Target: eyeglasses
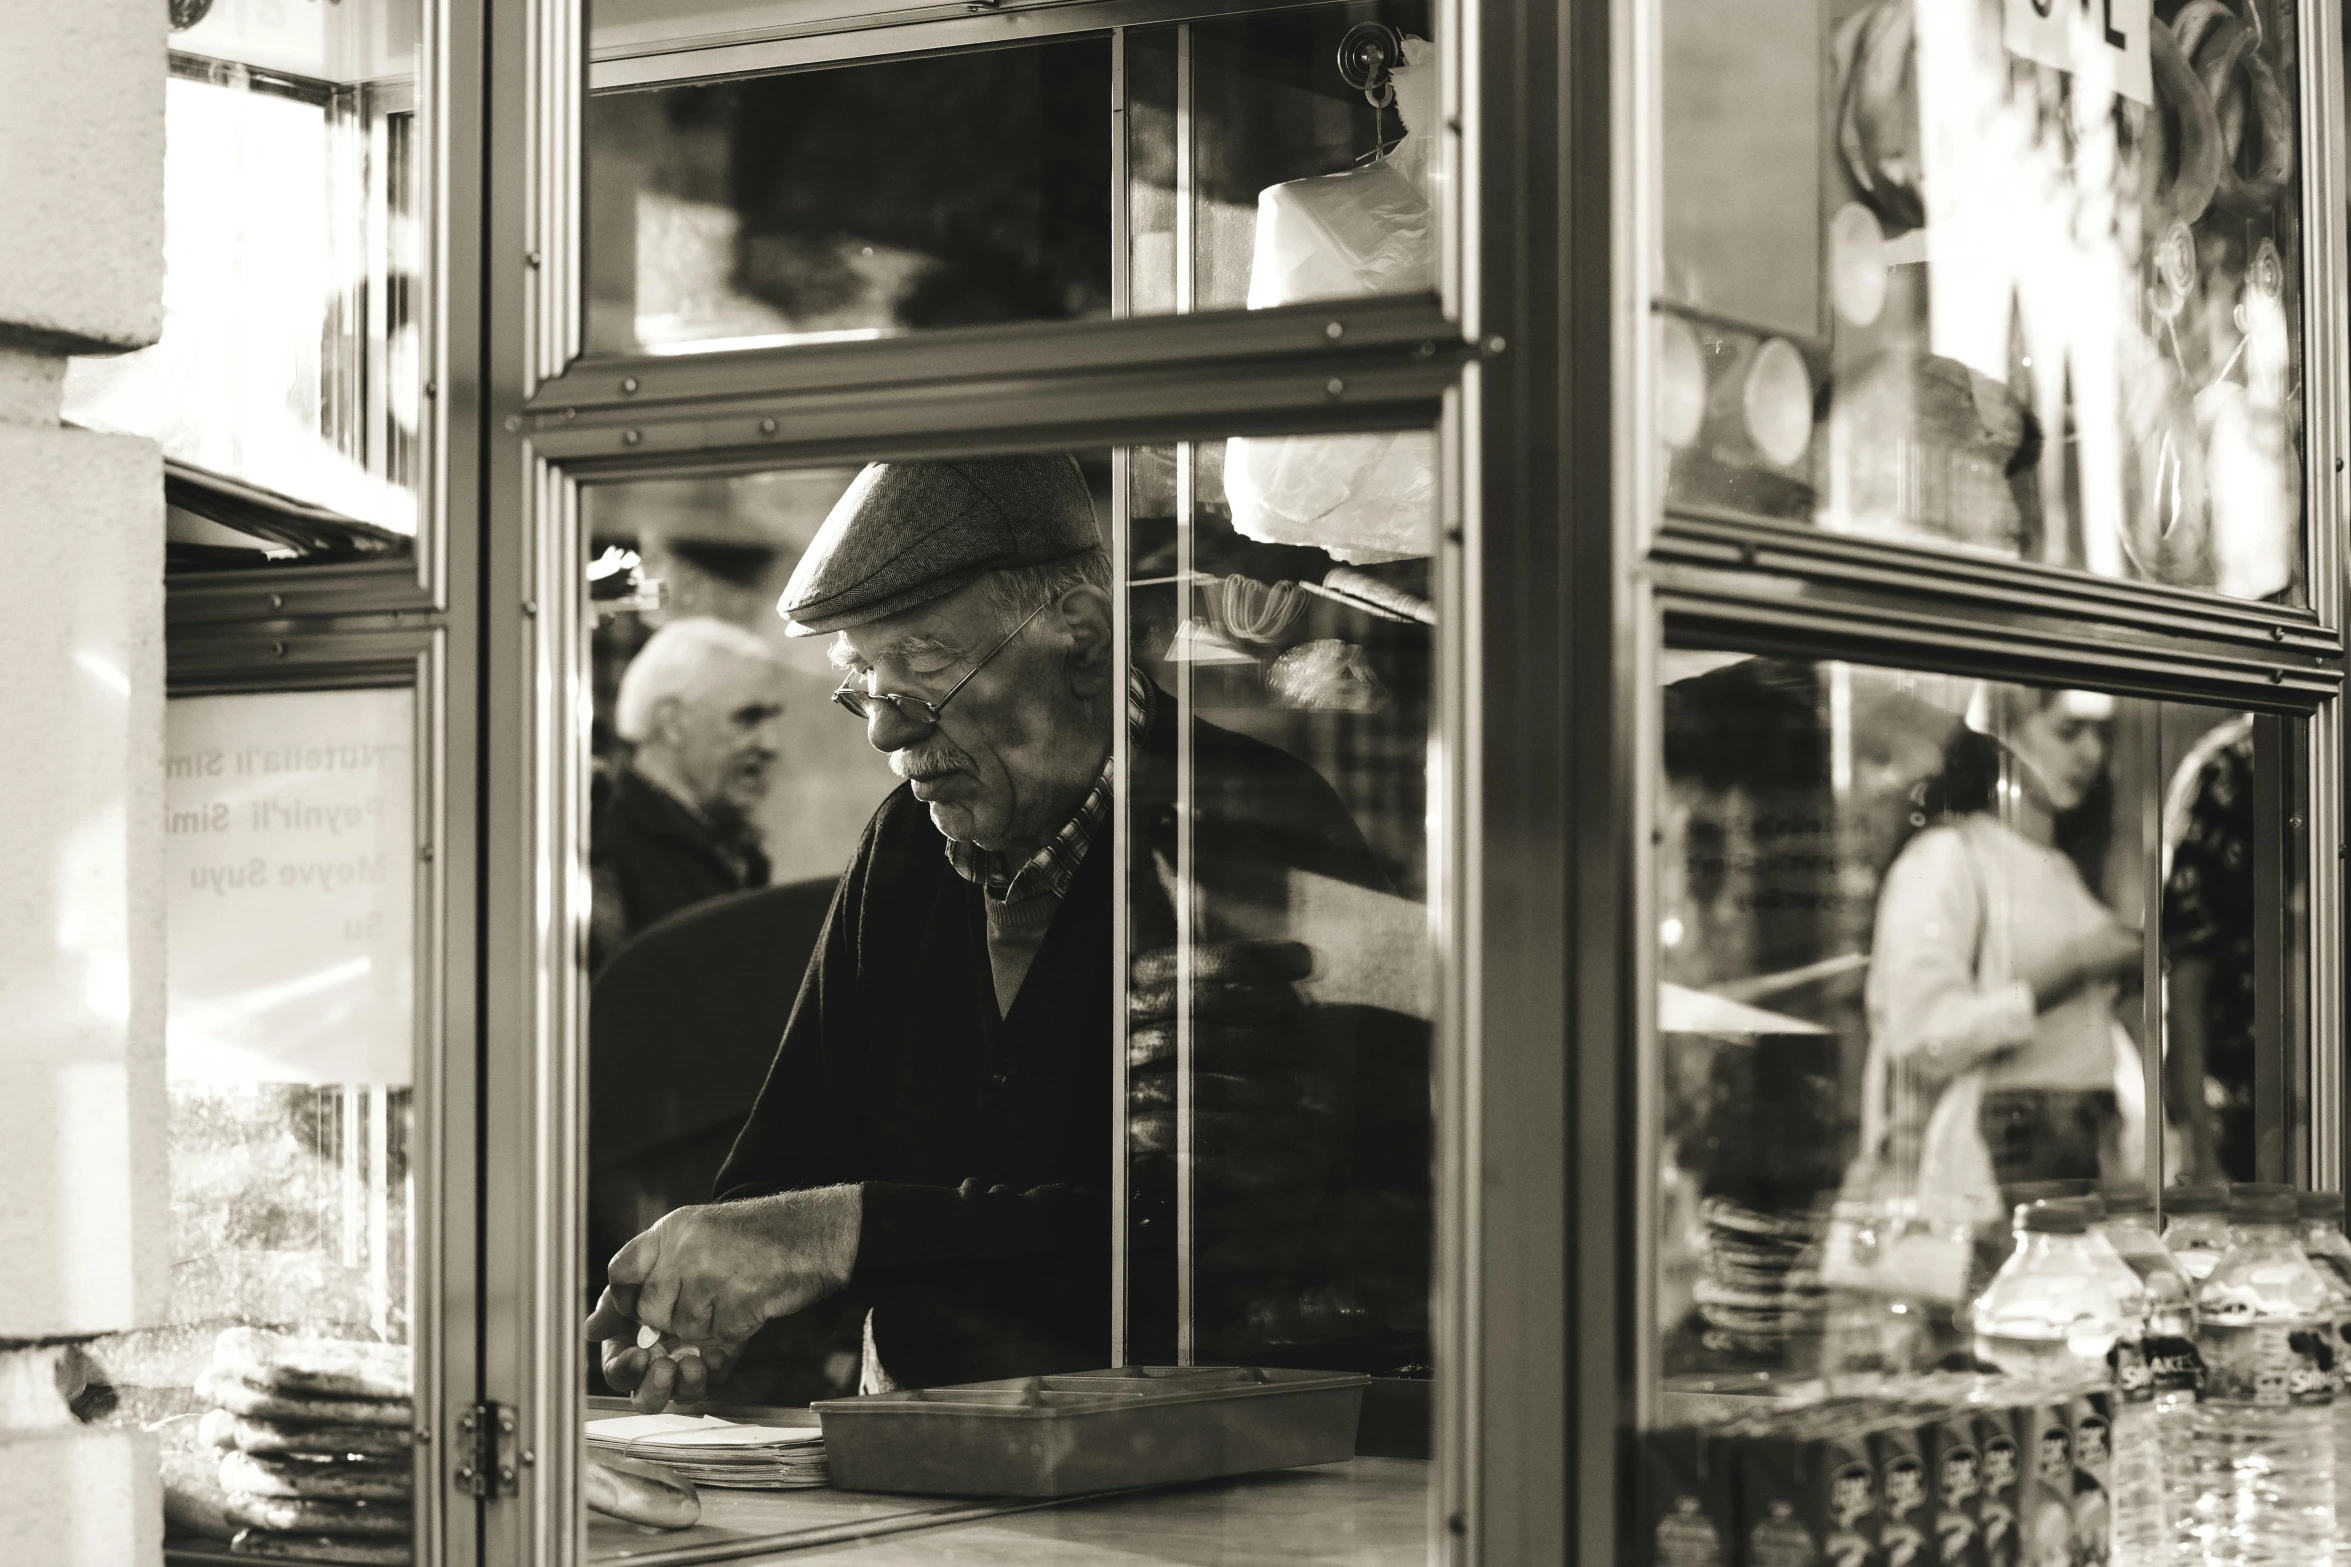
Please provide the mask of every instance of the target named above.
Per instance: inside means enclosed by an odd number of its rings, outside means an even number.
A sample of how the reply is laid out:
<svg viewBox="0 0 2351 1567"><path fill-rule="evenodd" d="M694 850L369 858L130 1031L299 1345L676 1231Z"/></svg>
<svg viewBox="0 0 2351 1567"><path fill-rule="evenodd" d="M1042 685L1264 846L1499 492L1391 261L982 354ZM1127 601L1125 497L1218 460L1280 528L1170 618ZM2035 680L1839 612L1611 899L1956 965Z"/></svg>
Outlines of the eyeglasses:
<svg viewBox="0 0 2351 1567"><path fill-rule="evenodd" d="M901 715L927 727L937 727L949 702L995 657L1054 601L1049 600L1034 609L984 655L936 702L904 693L862 690L853 679L843 683L833 694L834 701L862 721L871 717L875 703L887 703Z"/></svg>

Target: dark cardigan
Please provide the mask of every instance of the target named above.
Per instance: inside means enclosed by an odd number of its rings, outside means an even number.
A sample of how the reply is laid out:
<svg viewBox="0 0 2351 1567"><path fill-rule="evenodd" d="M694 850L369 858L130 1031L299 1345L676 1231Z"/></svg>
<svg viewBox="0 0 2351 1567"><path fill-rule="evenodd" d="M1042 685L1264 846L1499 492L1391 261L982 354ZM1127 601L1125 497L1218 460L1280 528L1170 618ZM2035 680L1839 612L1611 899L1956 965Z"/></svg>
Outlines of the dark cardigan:
<svg viewBox="0 0 2351 1567"><path fill-rule="evenodd" d="M991 983L980 890L954 872L925 807L902 787L878 809L841 881L773 1065L716 1185L722 1200L850 1182L863 1186L864 1218L851 1292L874 1308L875 1347L893 1378L910 1387L1105 1365L1110 1351L1111 1166L1119 1134L1112 1075L1123 1033L1113 1012L1112 894L1117 835L1107 833L1082 864L1008 1013L999 1018ZM1209 726L1194 726L1197 883L1203 940L1225 925L1257 926L1250 910L1277 909L1292 870L1377 886L1382 879L1370 852L1328 783L1286 752ZM1131 769L1141 848L1133 860L1130 942L1137 953L1173 943L1175 924L1164 881L1175 857L1175 704L1161 693ZM1172 1301L1145 1281L1166 1271L1148 1257L1166 1226L1137 1255L1134 1347L1148 1351L1170 1339ZM1313 1194L1293 1207L1303 1223Z"/></svg>

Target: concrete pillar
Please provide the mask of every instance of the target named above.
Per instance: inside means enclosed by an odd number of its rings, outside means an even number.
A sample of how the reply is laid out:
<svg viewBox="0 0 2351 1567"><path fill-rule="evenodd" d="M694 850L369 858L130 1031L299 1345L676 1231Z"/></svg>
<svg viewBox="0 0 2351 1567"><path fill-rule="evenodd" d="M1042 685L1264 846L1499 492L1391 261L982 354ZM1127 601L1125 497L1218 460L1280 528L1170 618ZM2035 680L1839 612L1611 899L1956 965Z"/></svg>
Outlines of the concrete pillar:
<svg viewBox="0 0 2351 1567"><path fill-rule="evenodd" d="M137 1431L84 1427L72 1417L72 1342L158 1320L168 1269L162 1030L162 505L160 456L151 442L59 427L65 355L120 352L153 342L160 329L166 0L0 0L0 397L0 554L12 586L0 629L0 993L0 1477L0 1561L15 1567L94 1567L159 1562L161 1525L154 1445Z"/></svg>

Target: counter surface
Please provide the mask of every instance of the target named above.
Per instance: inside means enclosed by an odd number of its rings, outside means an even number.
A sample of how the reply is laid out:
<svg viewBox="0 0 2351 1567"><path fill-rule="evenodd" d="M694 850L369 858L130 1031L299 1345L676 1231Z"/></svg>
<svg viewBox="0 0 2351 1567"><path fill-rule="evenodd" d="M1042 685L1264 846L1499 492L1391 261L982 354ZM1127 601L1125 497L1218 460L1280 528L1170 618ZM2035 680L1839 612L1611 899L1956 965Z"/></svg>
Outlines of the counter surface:
<svg viewBox="0 0 2351 1567"><path fill-rule="evenodd" d="M1419 1567L1427 1558L1429 1464L1411 1459L1356 1458L1343 1463L1185 1486L1044 1504L885 1496L824 1491L758 1492L704 1489L704 1521L691 1531L652 1532L591 1515L589 1561L651 1567L720 1560L811 1567L853 1562L858 1567L1016 1567L1063 1562L1165 1564L1169 1567L1271 1567L1313 1563L1366 1567Z"/></svg>

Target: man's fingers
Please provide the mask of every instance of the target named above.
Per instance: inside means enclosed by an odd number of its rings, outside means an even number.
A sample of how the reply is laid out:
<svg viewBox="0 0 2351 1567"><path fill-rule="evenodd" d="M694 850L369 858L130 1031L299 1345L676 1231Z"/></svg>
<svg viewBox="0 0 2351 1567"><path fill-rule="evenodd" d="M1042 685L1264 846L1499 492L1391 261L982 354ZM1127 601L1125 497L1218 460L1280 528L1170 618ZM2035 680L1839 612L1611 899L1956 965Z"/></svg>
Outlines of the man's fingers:
<svg viewBox="0 0 2351 1567"><path fill-rule="evenodd" d="M638 1324L612 1288L607 1287L585 1324L585 1337L590 1341L633 1340ZM636 1292L633 1288L628 1291L632 1304Z"/></svg>
<svg viewBox="0 0 2351 1567"><path fill-rule="evenodd" d="M639 1385L651 1361L651 1355L642 1349L606 1341L602 1367L607 1383L620 1392L629 1392Z"/></svg>
<svg viewBox="0 0 2351 1567"><path fill-rule="evenodd" d="M665 1356L656 1356L632 1396L632 1403L640 1413L661 1413L669 1403L676 1385L677 1364Z"/></svg>
<svg viewBox="0 0 2351 1567"><path fill-rule="evenodd" d="M679 1403L696 1403L702 1400L707 1390L708 1371L703 1357L698 1353L685 1356L674 1363L678 1366L677 1378L674 1396Z"/></svg>

